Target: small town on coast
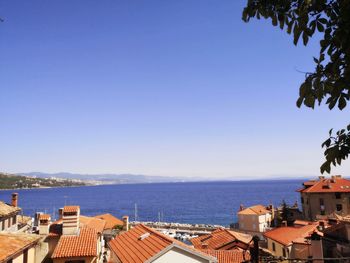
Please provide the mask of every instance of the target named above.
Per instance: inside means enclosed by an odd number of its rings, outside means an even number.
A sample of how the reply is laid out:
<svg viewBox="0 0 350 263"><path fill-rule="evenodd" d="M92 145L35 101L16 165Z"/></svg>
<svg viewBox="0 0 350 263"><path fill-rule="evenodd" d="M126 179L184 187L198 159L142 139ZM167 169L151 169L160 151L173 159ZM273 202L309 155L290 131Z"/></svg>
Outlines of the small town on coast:
<svg viewBox="0 0 350 263"><path fill-rule="evenodd" d="M0 263L350 263L350 0L73 0L0 0Z"/></svg>
<svg viewBox="0 0 350 263"><path fill-rule="evenodd" d="M0 201L0 263L94 263L114 262L118 263L165 262L201 262L216 263L267 262L348 262L350 258L350 181L339 174L329 177L320 176L316 179L304 182L297 191L300 195L300 204L287 204L283 201L277 208L270 204L258 204L245 208L243 199L237 215L238 222L231 224L229 228L211 225L192 225L173 222L143 222L131 221L129 215L118 218L111 214L104 214L93 216L85 216L81 214L79 204L64 206L58 209L57 218L50 214L38 212L33 215L23 215L21 205L21 196L14 192L8 199Z"/></svg>

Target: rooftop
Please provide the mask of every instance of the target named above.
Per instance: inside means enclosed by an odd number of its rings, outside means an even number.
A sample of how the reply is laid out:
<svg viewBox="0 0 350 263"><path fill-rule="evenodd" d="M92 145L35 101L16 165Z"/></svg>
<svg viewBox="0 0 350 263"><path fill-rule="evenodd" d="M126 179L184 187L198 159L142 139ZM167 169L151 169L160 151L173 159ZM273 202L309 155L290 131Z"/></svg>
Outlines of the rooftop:
<svg viewBox="0 0 350 263"><path fill-rule="evenodd" d="M1 201L0 202L0 217L1 217L13 214L14 213L19 212L21 209L19 207L15 207L6 203L5 203Z"/></svg>
<svg viewBox="0 0 350 263"><path fill-rule="evenodd" d="M39 220L51 220L51 216L48 214L40 214L39 216Z"/></svg>
<svg viewBox="0 0 350 263"><path fill-rule="evenodd" d="M266 207L262 205L255 205L242 210L238 212L239 216L241 214L245 215L250 214L263 215L269 213L270 213L270 211L266 209Z"/></svg>
<svg viewBox="0 0 350 263"><path fill-rule="evenodd" d="M93 217L81 216L79 217L80 225L81 226L85 226L90 228L94 228L97 232L98 233L102 233L105 227L107 221Z"/></svg>
<svg viewBox="0 0 350 263"><path fill-rule="evenodd" d="M112 229L116 226L121 226L123 225L123 221L117 218L112 215L107 213L108 214L103 214L95 216L95 218L98 218L106 221L105 228L106 229Z"/></svg>
<svg viewBox="0 0 350 263"><path fill-rule="evenodd" d="M93 257L97 256L97 233L95 229L86 227L82 227L84 228L80 228L80 231L78 235L62 235L59 240L57 245L52 255L52 258L80 257Z"/></svg>
<svg viewBox="0 0 350 263"><path fill-rule="evenodd" d="M80 227L86 227L94 229L97 233L102 233L106 222L104 220L93 217L81 216L79 216L79 221ZM51 224L49 230L49 236L53 237L62 235L62 227L63 221L64 220L60 219Z"/></svg>
<svg viewBox="0 0 350 263"><path fill-rule="evenodd" d="M322 176L319 177L319 180L312 180L303 183L304 188L297 190L298 192L307 193L323 193L342 192L346 192L346 193L350 192L350 180L343 178L339 175L335 175L330 178L326 178Z"/></svg>
<svg viewBox="0 0 350 263"><path fill-rule="evenodd" d="M217 250L221 249L226 250L236 247L242 248L246 249L251 240L253 238L249 235L233 231L227 229L219 228L209 234L197 237L190 240L196 249L208 249Z"/></svg>
<svg viewBox="0 0 350 263"><path fill-rule="evenodd" d="M24 234L19 234L1 233L0 236L0 262L6 261L6 259L30 246L31 245L39 241L40 237L40 236L36 235Z"/></svg>
<svg viewBox="0 0 350 263"><path fill-rule="evenodd" d="M156 231L141 224L138 225L127 232L125 232L109 242L109 246L122 263L130 262L137 263L141 263L146 261L152 258L171 246L175 246L183 249L189 252L197 255L201 257L206 259L215 260L215 259L176 240L166 236Z"/></svg>
<svg viewBox="0 0 350 263"><path fill-rule="evenodd" d="M218 262L219 263L240 263L251 259L250 254L248 251L230 250L217 250L203 249L202 252L217 258Z"/></svg>
<svg viewBox="0 0 350 263"><path fill-rule="evenodd" d="M310 236L311 233L317 230L317 224L313 224L311 225L307 225L300 227L279 227L264 233L264 236L286 246L290 245L294 242L301 243L301 242L306 243L306 242L305 238Z"/></svg>
<svg viewBox="0 0 350 263"><path fill-rule="evenodd" d="M79 211L80 209L80 207L78 206L64 206L63 211L63 213L74 213Z"/></svg>

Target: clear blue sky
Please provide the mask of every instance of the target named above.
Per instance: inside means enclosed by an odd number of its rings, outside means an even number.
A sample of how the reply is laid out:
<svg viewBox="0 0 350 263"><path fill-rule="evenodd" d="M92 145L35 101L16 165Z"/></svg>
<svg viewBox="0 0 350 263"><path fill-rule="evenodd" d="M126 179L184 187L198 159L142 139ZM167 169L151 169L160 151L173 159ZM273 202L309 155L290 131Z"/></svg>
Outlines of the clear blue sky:
<svg viewBox="0 0 350 263"><path fill-rule="evenodd" d="M0 161L0 170L7 172L27 172L32 171L55 172L64 171L86 173L135 173L153 175L178 176L228 177L242 179L250 177L291 176L318 176L323 157L321 145L331 127L338 128L345 126L349 112L329 111L324 106L315 110L299 109L295 106L299 85L305 76L296 70L309 71L313 69L312 56L317 54L318 41L314 38L308 47L293 47L291 36L263 21L241 22L241 11L246 1L181 0L113 1L32 1L0 0L0 15L5 21L0 24ZM333 172L345 175L350 166L349 162Z"/></svg>

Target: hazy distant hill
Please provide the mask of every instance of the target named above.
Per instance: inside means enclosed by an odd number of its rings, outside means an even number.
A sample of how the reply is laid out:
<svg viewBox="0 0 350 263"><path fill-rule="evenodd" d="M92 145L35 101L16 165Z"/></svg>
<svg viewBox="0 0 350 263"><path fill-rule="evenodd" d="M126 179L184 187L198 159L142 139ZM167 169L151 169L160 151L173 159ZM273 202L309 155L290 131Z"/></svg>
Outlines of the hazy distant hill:
<svg viewBox="0 0 350 263"><path fill-rule="evenodd" d="M74 179L94 181L104 182L109 184L114 183L146 183L175 182L206 181L202 178L192 178L176 177L154 176L141 175L127 174L80 174L64 172L54 173L31 172L29 173L19 173L22 175L31 176L35 176L39 178L49 178L53 177L57 178Z"/></svg>
<svg viewBox="0 0 350 263"><path fill-rule="evenodd" d="M10 189L31 188L54 187L80 186L83 186L87 183L80 181L65 179L61 180L41 178L40 177L36 178L34 178L28 175L28 176L19 175L4 173L0 172L0 189Z"/></svg>

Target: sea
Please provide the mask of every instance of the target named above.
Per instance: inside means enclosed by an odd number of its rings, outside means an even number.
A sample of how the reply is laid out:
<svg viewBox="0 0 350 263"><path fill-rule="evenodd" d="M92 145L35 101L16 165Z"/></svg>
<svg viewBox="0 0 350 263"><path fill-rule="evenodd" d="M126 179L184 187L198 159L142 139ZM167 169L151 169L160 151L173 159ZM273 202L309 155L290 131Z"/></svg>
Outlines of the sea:
<svg viewBox="0 0 350 263"><path fill-rule="evenodd" d="M120 218L125 215L129 216L132 222L135 218L139 221L155 221L197 224L211 224L227 226L237 221L237 213L241 204L246 207L257 204L278 206L284 201L291 205L296 202L300 203L300 198L296 190L300 188L303 180L298 180L275 180L241 181L205 182L165 183L133 184L105 185L80 187L25 189L15 190L19 195L19 205L25 215L34 216L35 212L42 212L51 214L52 218L57 218L59 208L65 205L80 205L82 215L92 216L105 213L110 213ZM12 190L0 191L0 200L10 202Z"/></svg>

